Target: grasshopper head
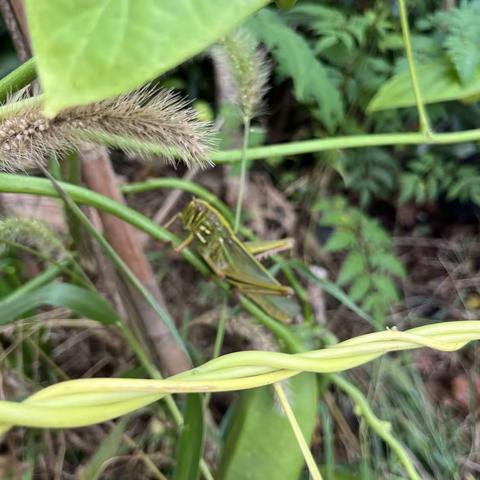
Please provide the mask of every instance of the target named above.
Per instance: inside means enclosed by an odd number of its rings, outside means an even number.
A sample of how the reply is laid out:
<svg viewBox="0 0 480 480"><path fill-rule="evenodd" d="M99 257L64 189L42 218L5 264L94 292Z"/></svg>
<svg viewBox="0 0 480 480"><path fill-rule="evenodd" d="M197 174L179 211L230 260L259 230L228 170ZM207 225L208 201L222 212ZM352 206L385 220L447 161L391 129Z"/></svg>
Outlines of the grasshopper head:
<svg viewBox="0 0 480 480"><path fill-rule="evenodd" d="M189 230L194 230L199 223L201 222L207 211L207 208L204 201L195 198L194 197L184 209L181 214L181 218L183 222L185 228Z"/></svg>

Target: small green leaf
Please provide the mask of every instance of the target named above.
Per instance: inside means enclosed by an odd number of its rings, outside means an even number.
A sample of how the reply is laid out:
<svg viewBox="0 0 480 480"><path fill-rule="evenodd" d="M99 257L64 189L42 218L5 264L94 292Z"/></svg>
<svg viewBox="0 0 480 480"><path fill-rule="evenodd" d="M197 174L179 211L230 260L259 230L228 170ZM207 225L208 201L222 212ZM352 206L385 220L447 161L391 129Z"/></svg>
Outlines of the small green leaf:
<svg viewBox="0 0 480 480"><path fill-rule="evenodd" d="M372 284L374 285L383 298L384 302L396 302L399 298L397 290L394 284L390 278L386 276L379 274L373 274L371 277Z"/></svg>
<svg viewBox="0 0 480 480"><path fill-rule="evenodd" d="M336 252L347 249L356 244L356 239L354 233L350 231L346 230L336 230L330 237L324 247L326 252Z"/></svg>
<svg viewBox="0 0 480 480"><path fill-rule="evenodd" d="M350 282L357 276L363 273L366 267L365 263L365 259L362 254L356 251L351 251L347 256L343 263L339 273L337 281L339 285L344 285Z"/></svg>
<svg viewBox="0 0 480 480"><path fill-rule="evenodd" d="M439 58L424 65L418 65L416 69L423 101L427 104L454 100L466 100L480 93L480 68L476 69L472 79L463 85L449 61L445 58ZM394 76L383 85L371 101L367 109L367 113L390 109L415 106L415 101L409 73L405 71Z"/></svg>
<svg viewBox="0 0 480 480"><path fill-rule="evenodd" d="M392 275L403 279L406 275L406 271L404 265L400 261L394 254L386 252L382 252L378 257L378 261L375 262L374 266Z"/></svg>
<svg viewBox="0 0 480 480"><path fill-rule="evenodd" d="M398 201L401 203L404 203L414 198L415 196L415 192L417 184L418 178L415 174L406 174L402 176L401 183L401 189Z"/></svg>
<svg viewBox="0 0 480 480"><path fill-rule="evenodd" d="M265 0L243 0L239 2L227 2L221 0L83 0L26 0L29 27L40 80L45 93L44 106L46 114L53 116L64 108L93 102L129 91L171 69L200 52L241 22L248 16L269 2Z"/></svg>
<svg viewBox="0 0 480 480"><path fill-rule="evenodd" d="M351 300L355 302L363 298L367 293L370 287L370 279L368 275L366 275L358 278L354 281L348 293Z"/></svg>
<svg viewBox="0 0 480 480"><path fill-rule="evenodd" d="M184 417L184 423L177 447L177 461L175 471L173 476L173 480L197 480L199 473L199 465L203 454L204 432L204 424L203 403L201 394L187 394L186 405Z"/></svg>

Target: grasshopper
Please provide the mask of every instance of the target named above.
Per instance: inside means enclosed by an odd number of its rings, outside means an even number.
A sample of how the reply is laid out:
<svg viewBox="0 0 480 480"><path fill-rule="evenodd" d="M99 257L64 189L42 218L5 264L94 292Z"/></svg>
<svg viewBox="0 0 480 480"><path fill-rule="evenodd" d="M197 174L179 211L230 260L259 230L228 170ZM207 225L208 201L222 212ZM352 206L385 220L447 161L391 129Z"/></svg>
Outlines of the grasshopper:
<svg viewBox="0 0 480 480"><path fill-rule="evenodd" d="M241 293L249 298L267 313L278 320L289 323L294 313L295 305L281 298L293 295L292 289L279 283L268 270L264 268L254 256L256 254L263 255L266 249L276 252L292 247L293 240L270 242L253 242L245 244L238 239L228 222L220 212L205 201L194 198L187 206L168 223L169 226L178 216L183 221L183 227L190 233L175 250L179 251L191 244L218 277L224 279Z"/></svg>

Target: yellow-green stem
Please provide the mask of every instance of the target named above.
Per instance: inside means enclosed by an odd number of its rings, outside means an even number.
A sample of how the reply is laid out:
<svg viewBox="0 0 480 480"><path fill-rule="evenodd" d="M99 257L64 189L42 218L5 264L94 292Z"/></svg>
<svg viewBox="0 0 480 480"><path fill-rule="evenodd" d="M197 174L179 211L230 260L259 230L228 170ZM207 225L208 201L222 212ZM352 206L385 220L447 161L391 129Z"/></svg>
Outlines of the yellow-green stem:
<svg viewBox="0 0 480 480"><path fill-rule="evenodd" d="M410 480L420 480L420 477L416 471L414 466L405 448L391 433L391 426L388 422L382 421L376 417L362 392L340 375L331 375L330 379L350 397L355 403L357 415L362 416L370 428L395 452L407 473Z"/></svg>
<svg viewBox="0 0 480 480"><path fill-rule="evenodd" d="M245 188L247 180L247 168L248 164L247 157L247 153L249 142L250 119L248 117L244 119L244 129L243 142L241 164L241 169L240 182L237 201L236 208L234 227L234 232L237 233L240 227L243 200L245 192Z"/></svg>
<svg viewBox="0 0 480 480"><path fill-rule="evenodd" d="M279 401L288 419L298 444L301 450L310 473L312 480L322 480L322 477L314 459L308 444L299 425L294 413L289 403L286 395L280 382L274 384L274 388Z"/></svg>
<svg viewBox="0 0 480 480"><path fill-rule="evenodd" d="M400 18L404 46L407 58L408 66L416 103L417 109L419 115L420 131L427 136L431 134L430 124L424 103L423 102L420 89L415 67L412 47L411 45L410 34L406 4L405 0L399 0Z"/></svg>

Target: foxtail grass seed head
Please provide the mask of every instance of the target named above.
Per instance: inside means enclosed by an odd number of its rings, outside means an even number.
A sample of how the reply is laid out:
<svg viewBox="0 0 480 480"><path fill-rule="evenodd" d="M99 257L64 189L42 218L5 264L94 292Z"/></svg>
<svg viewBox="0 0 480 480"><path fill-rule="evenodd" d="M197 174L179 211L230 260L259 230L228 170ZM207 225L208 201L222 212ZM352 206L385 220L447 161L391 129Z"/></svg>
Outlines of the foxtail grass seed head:
<svg viewBox="0 0 480 480"><path fill-rule="evenodd" d="M233 34L225 38L222 43L212 49L212 56L217 65L219 73L223 76L222 84L227 86L225 94L229 102L235 104L239 107L244 121L250 120L259 113L267 86L270 70L265 53L260 49L257 41L246 30L239 30Z"/></svg>
<svg viewBox="0 0 480 480"><path fill-rule="evenodd" d="M212 136L209 123L198 121L195 111L191 108L177 95L167 90L158 90L150 88L142 88L116 98L65 110L52 119L42 116L40 102L27 103L24 109L7 113L0 125L0 170L13 171L25 170L45 161L48 155L60 155L76 147L80 142L97 138L104 142L103 136L111 136L122 139L121 147L129 153L135 153L145 157L154 157L160 148L165 157L171 161L178 158L189 165L205 166L209 164L210 145ZM116 142L107 140L113 146Z"/></svg>
<svg viewBox="0 0 480 480"><path fill-rule="evenodd" d="M66 254L66 249L61 241L47 224L35 219L18 217L8 217L0 220L0 254L2 254L10 244L14 243L23 245L36 250L45 257L50 258L58 259L62 257Z"/></svg>

